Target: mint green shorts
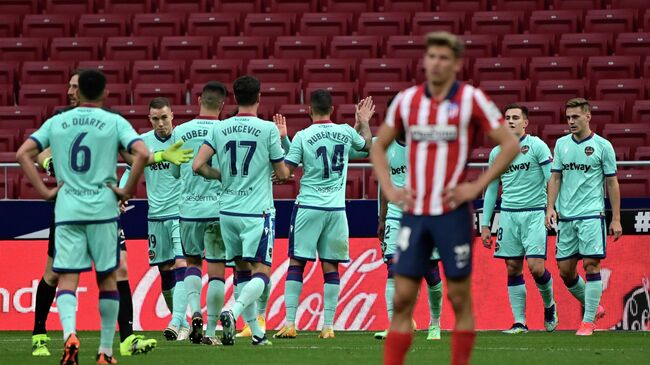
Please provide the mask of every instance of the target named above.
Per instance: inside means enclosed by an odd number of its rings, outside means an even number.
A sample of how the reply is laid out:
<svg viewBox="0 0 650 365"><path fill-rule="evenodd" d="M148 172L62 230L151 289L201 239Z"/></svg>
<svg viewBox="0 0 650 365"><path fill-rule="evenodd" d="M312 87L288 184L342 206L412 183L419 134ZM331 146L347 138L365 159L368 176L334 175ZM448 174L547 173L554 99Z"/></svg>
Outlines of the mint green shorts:
<svg viewBox="0 0 650 365"><path fill-rule="evenodd" d="M315 261L317 256L321 261L332 262L349 262L349 228L345 208L323 208L294 205L291 219L289 237L289 257L303 261Z"/></svg>
<svg viewBox="0 0 650 365"><path fill-rule="evenodd" d="M397 250L397 242L401 225L401 219L397 218L386 218L385 224L385 228L384 239L381 243L382 251L384 262L388 262L395 254ZM430 260L441 260L437 248L434 248Z"/></svg>
<svg viewBox="0 0 650 365"><path fill-rule="evenodd" d="M107 274L117 269L120 261L120 251L118 238L117 220L103 223L91 224L66 224L57 226L55 234L55 248L53 264L53 271L60 273L72 273L90 271L94 262L96 274Z"/></svg>
<svg viewBox="0 0 650 365"><path fill-rule="evenodd" d="M602 259L606 257L606 230L605 217L597 215L586 217L563 219L558 219L558 225L556 249L556 258L558 261L576 258L598 258Z"/></svg>
<svg viewBox="0 0 650 365"><path fill-rule="evenodd" d="M165 264L170 264L175 262L176 258L183 258L179 222L178 218L168 219L153 219L148 219L148 234L149 248L148 253L150 266L155 266Z"/></svg>
<svg viewBox="0 0 650 365"><path fill-rule="evenodd" d="M221 232L225 246L225 256L228 261L244 261L264 264L270 267L272 262L272 253L275 235L275 218L273 214L269 213L256 215L248 214L226 213L221 211Z"/></svg>
<svg viewBox="0 0 650 365"><path fill-rule="evenodd" d="M180 218L180 230L183 253L186 257L204 258L209 262L225 262L226 260L224 241L222 237L222 232L219 220L217 219L202 220L196 219L186 219Z"/></svg>
<svg viewBox="0 0 650 365"><path fill-rule="evenodd" d="M500 215L499 222L499 227L497 231L497 241L493 257L507 259L541 258L546 259L547 255L547 231L545 225L545 208L532 210L514 211L508 211L503 208Z"/></svg>

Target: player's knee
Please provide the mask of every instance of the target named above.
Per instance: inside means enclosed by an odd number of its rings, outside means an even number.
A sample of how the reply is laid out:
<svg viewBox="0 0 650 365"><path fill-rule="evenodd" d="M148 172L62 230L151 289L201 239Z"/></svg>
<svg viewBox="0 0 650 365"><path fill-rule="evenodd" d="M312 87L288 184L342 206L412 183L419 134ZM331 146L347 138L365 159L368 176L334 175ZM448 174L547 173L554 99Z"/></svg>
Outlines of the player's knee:
<svg viewBox="0 0 650 365"><path fill-rule="evenodd" d="M122 262L116 271L116 277L117 281L129 280L128 279L128 269L126 264L124 263L123 265Z"/></svg>
<svg viewBox="0 0 650 365"><path fill-rule="evenodd" d="M600 271L600 266L598 262L589 261L585 260L584 262L583 260L583 267L586 273L589 274L599 273Z"/></svg>
<svg viewBox="0 0 650 365"><path fill-rule="evenodd" d="M415 298L411 298L403 293L396 292L393 299L393 311L397 313L401 313L412 310L415 304Z"/></svg>
<svg viewBox="0 0 650 365"><path fill-rule="evenodd" d="M452 288L452 286L448 286L447 297L451 304L455 312L461 312L465 306L471 305L469 299L471 294L464 288Z"/></svg>
<svg viewBox="0 0 650 365"><path fill-rule="evenodd" d="M531 274L534 278L540 278L544 275L545 271L545 268L543 263L529 263L528 267Z"/></svg>
<svg viewBox="0 0 650 365"><path fill-rule="evenodd" d="M198 267L202 267L202 261L200 257L186 257L186 261L188 266Z"/></svg>
<svg viewBox="0 0 650 365"><path fill-rule="evenodd" d="M43 275L43 278L46 283L50 286L57 286L59 279L59 275L50 269L46 269Z"/></svg>

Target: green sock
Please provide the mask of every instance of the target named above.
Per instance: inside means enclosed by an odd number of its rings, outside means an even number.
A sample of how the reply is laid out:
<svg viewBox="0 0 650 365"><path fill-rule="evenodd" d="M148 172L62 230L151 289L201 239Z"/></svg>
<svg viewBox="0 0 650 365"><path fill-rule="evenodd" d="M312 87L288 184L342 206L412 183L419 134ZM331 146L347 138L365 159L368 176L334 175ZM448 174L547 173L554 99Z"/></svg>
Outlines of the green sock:
<svg viewBox="0 0 650 365"><path fill-rule="evenodd" d="M525 310L526 312L526 288L523 275L508 277L508 291L509 299L515 323L520 323L525 325L526 323Z"/></svg>
<svg viewBox="0 0 650 365"><path fill-rule="evenodd" d="M340 284L328 283L324 283L324 328L333 327L334 319L338 303L338 299L340 290Z"/></svg>
<svg viewBox="0 0 650 365"><path fill-rule="evenodd" d="M583 306L585 305L585 282L580 275L579 276L578 274L576 283L572 286L568 288L569 292L577 299L578 299Z"/></svg>
<svg viewBox="0 0 650 365"><path fill-rule="evenodd" d="M393 310L393 300L395 289L395 285L394 278L388 278L386 282L385 294L385 298L387 311L389 322L392 320Z"/></svg>
<svg viewBox="0 0 650 365"><path fill-rule="evenodd" d="M217 324L224 302L224 282L222 278L210 278L207 293L206 303L207 305L207 322L206 337L214 337Z"/></svg>
<svg viewBox="0 0 650 365"><path fill-rule="evenodd" d="M285 285L285 297L286 319L286 326L295 325L295 321L297 312L297 308L299 304L299 300L303 286L302 281L286 280Z"/></svg>
<svg viewBox="0 0 650 365"><path fill-rule="evenodd" d="M112 356L112 349L119 309L119 295L117 291L105 291L100 292L99 309L101 320L101 326L100 339L99 352L104 353L108 356Z"/></svg>
<svg viewBox="0 0 650 365"><path fill-rule="evenodd" d="M59 290L57 294L56 302L63 331L64 342L68 338L71 333L76 333L76 315L77 299L74 291L63 290Z"/></svg>
<svg viewBox="0 0 650 365"><path fill-rule="evenodd" d="M553 281L551 278L547 283L543 284L539 284L539 283L536 284L542 298L544 305L545 308L548 308L555 304L554 298L553 295Z"/></svg>
<svg viewBox="0 0 650 365"><path fill-rule="evenodd" d="M585 287L585 309L583 317L583 322L593 323L595 319L596 314L600 301L602 294L603 288L600 273L596 274L587 274L587 281Z"/></svg>
<svg viewBox="0 0 650 365"><path fill-rule="evenodd" d="M258 274L255 274L249 282L245 284L241 290L239 295L232 309L233 314L234 318L238 318L244 311L244 309L256 301L261 295L266 285L266 281ZM257 313L253 314L256 318Z"/></svg>
<svg viewBox="0 0 650 365"><path fill-rule="evenodd" d="M268 301L270 294L272 284L269 282L265 287L265 288L260 297L257 301L257 306L258 316L266 317L266 314Z"/></svg>
<svg viewBox="0 0 650 365"><path fill-rule="evenodd" d="M189 305L192 313L201 312L200 299L201 295L202 279L200 274L201 272L198 268L194 267L189 267L186 271L186 276L184 280L187 299Z"/></svg>
<svg viewBox="0 0 650 365"><path fill-rule="evenodd" d="M185 288L185 284L184 280L177 281L173 291L173 302L174 304L173 309L172 324L180 328L186 321L186 314L188 302L187 301L187 294ZM184 267L183 270L184 273Z"/></svg>
<svg viewBox="0 0 650 365"><path fill-rule="evenodd" d="M430 325L437 325L439 326L442 307L442 281L437 284L432 286L428 286L428 291L430 314Z"/></svg>

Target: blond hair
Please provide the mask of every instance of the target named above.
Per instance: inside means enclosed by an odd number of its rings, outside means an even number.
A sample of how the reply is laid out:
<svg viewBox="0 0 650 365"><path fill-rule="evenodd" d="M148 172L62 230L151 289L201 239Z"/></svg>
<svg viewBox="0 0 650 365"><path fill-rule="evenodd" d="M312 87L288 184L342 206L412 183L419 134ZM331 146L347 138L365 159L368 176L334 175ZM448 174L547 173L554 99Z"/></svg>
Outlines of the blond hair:
<svg viewBox="0 0 650 365"><path fill-rule="evenodd" d="M455 58L460 58L463 56L464 46L460 39L456 36L448 32L440 31L428 33L425 37L425 46L428 48L432 46L444 46L449 48L453 51Z"/></svg>

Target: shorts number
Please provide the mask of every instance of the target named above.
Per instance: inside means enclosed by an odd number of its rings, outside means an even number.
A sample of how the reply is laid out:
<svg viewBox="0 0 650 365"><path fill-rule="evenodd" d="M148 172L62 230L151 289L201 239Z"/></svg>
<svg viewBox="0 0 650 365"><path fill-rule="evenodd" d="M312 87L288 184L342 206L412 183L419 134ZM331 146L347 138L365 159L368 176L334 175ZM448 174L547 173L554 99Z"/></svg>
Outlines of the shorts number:
<svg viewBox="0 0 650 365"><path fill-rule="evenodd" d="M79 173L83 173L87 172L90 168L91 162L91 149L87 146L81 145L82 141L88 133L84 132L78 135L74 140L70 152L70 163L72 170Z"/></svg>
<svg viewBox="0 0 650 365"><path fill-rule="evenodd" d="M391 231L391 227L392 226L389 225L385 226L384 239L385 240L389 239Z"/></svg>
<svg viewBox="0 0 650 365"><path fill-rule="evenodd" d="M248 176L249 172L249 167L252 159L257 147L257 141L233 141L226 142L225 148L225 152L230 154L230 176L238 176L237 155L237 148L245 148L246 150L243 162L241 169L241 176Z"/></svg>
<svg viewBox="0 0 650 365"><path fill-rule="evenodd" d="M334 146L334 150L331 162L331 172L336 172L340 174L343 172L344 166L344 144L338 144ZM316 151L316 159L321 158L323 163L323 171L322 178L327 180L330 176L330 164L328 160L327 152L327 148L324 146L320 146Z"/></svg>
<svg viewBox="0 0 650 365"><path fill-rule="evenodd" d="M500 241L502 240L503 232L503 228L499 228L497 232L497 240Z"/></svg>
<svg viewBox="0 0 650 365"><path fill-rule="evenodd" d="M149 248L152 249L156 247L156 239L155 235L149 235L148 242L149 240Z"/></svg>

